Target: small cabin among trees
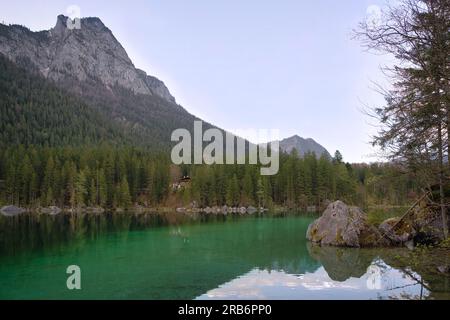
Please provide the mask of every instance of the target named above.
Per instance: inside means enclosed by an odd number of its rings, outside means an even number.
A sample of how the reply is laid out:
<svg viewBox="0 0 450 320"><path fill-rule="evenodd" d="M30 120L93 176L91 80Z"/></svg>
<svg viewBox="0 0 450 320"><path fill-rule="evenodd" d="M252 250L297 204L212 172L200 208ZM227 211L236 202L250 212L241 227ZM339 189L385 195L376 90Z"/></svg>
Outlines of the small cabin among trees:
<svg viewBox="0 0 450 320"><path fill-rule="evenodd" d="M190 176L182 176L178 181L173 183L172 185L172 189L174 190L178 190L182 189L186 187L190 184L191 180Z"/></svg>

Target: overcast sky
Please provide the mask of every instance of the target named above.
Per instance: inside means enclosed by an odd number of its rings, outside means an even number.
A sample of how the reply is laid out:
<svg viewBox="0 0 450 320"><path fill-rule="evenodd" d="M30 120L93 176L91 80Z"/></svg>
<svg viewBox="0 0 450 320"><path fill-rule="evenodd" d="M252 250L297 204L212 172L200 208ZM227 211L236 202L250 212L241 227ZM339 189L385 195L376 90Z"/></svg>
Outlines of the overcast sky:
<svg viewBox="0 0 450 320"><path fill-rule="evenodd" d="M70 5L79 6L82 17L97 16L108 26L127 51L136 66L163 80L179 103L192 113L224 129L280 129L282 139L295 134L315 139L332 153L338 148L344 156L344 160L353 162L374 161L374 150L369 143L370 137L375 131L371 121L361 110L365 104L380 105L384 100L374 89L373 81L383 83L383 77L378 66L389 64L388 58L365 52L358 42L351 39L351 31L358 23L377 11L377 6L382 7L384 0L318 0L312 1L290 0L217 0L77 1L52 0L40 1L0 1L0 18L1 22L23 24L36 31L54 27L57 14L68 14L67 10Z"/></svg>

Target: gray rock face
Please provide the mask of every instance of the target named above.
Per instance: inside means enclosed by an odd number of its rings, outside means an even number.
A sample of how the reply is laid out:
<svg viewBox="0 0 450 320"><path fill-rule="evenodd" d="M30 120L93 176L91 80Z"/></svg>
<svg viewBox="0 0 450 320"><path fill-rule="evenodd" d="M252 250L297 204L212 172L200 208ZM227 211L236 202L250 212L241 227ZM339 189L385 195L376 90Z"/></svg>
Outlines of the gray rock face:
<svg viewBox="0 0 450 320"><path fill-rule="evenodd" d="M47 31L33 32L24 27L15 25L7 26L0 24L0 52L14 62L36 69L46 77L56 81L67 78L74 78L79 81L83 81L91 79L100 81L107 86L119 85L140 94L156 95L175 103L174 99L162 81L148 75L143 71L135 68L125 50L99 18L85 18L81 19L80 29L67 28L69 18L60 15L54 28Z"/></svg>
<svg viewBox="0 0 450 320"><path fill-rule="evenodd" d="M139 69L137 69L138 73L141 75L144 80L145 78L145 82L152 92L153 93L168 101L170 101L174 103L176 103L175 99L171 94L168 89L162 81L155 77L148 75L143 71Z"/></svg>
<svg viewBox="0 0 450 320"><path fill-rule="evenodd" d="M341 201L337 201L330 204L324 212L321 217L314 221L309 227L307 231L307 239L315 243L322 245L326 245L348 247L364 247L375 246L380 238L380 234L378 230L367 223L367 216L362 210L356 207L350 207Z"/></svg>
<svg viewBox="0 0 450 320"><path fill-rule="evenodd" d="M305 139L296 135L289 138L280 141L280 150L287 153L291 153L295 148L300 156L303 156L309 152L314 152L317 157L324 155L330 158L332 157L327 150L322 146L311 138Z"/></svg>

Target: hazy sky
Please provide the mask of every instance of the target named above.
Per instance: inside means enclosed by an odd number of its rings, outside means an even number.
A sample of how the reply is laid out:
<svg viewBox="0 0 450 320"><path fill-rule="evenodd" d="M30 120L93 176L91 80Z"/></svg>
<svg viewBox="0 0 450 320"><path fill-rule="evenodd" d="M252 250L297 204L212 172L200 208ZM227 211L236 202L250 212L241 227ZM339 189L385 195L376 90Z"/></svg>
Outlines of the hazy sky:
<svg viewBox="0 0 450 320"><path fill-rule="evenodd" d="M34 30L48 29L54 26L58 14L68 14L67 9L70 5L79 6L82 16L97 16L108 26L127 51L136 66L163 80L179 103L192 113L224 129L280 129L282 138L295 134L318 141L332 153L339 148L347 162L376 161L372 156L374 150L368 142L375 129L361 110L366 103L380 105L383 101L371 81L384 82L379 66L388 63L387 58L364 52L357 41L351 39L351 30L385 1L378 0L318 0L312 1L290 0L213 0L83 1L10 1L0 0L0 21L25 25Z"/></svg>

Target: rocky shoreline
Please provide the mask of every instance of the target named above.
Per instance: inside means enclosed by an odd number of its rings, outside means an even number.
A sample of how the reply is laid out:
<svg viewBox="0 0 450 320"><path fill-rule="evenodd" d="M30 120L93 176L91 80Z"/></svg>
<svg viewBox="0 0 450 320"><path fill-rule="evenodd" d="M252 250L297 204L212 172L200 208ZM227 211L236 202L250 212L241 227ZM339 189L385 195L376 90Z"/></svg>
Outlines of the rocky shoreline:
<svg viewBox="0 0 450 320"><path fill-rule="evenodd" d="M0 214L7 216L16 216L25 213L33 213L53 215L57 215L61 213L85 213L100 214L106 212L123 212L130 211L140 213L165 212L175 212L188 215L193 214L222 215L234 214L245 215L250 215L264 213L270 210L267 208L256 208L252 206L245 207L217 206L201 208L202 207L178 207L174 208L166 207L160 207L156 208L152 207L136 206L129 208L122 208L106 209L102 207L65 208L60 208L56 206L29 208L23 208L12 205L8 205L0 208Z"/></svg>
<svg viewBox="0 0 450 320"><path fill-rule="evenodd" d="M308 228L306 236L308 240L317 245L344 247L368 247L401 246L413 247L418 244L436 244L443 240L442 230L442 226L437 218L435 213L427 208L426 204L419 205L407 219L402 218L390 218L384 221L377 227L368 223L367 214L363 212L360 208L347 205L341 201L337 201L330 204L320 217L313 222Z"/></svg>

